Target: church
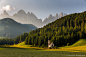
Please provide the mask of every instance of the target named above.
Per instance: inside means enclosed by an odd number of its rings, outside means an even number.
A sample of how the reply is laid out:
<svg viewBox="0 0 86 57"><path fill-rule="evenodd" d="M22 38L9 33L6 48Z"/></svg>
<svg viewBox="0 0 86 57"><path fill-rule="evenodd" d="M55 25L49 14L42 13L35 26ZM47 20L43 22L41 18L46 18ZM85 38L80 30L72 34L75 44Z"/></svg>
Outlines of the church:
<svg viewBox="0 0 86 57"><path fill-rule="evenodd" d="M48 48L54 48L54 43L52 41L50 44L50 39L48 39Z"/></svg>

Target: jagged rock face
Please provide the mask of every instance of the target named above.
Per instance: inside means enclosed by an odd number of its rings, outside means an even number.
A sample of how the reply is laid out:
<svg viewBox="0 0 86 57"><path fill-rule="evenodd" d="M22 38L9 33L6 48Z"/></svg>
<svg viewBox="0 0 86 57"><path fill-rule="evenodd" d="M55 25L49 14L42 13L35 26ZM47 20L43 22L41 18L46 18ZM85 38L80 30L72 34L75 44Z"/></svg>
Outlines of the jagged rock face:
<svg viewBox="0 0 86 57"><path fill-rule="evenodd" d="M55 17L55 19L58 19L58 14L56 14Z"/></svg>
<svg viewBox="0 0 86 57"><path fill-rule="evenodd" d="M4 9L3 14L0 15L0 19L4 18L8 18L9 16L9 15Z"/></svg>
<svg viewBox="0 0 86 57"><path fill-rule="evenodd" d="M53 16L50 14L48 18L49 22L52 20Z"/></svg>
<svg viewBox="0 0 86 57"><path fill-rule="evenodd" d="M45 25L54 21L57 19L61 18L62 16L63 18L63 14L62 11L58 17L58 14L57 14L54 16L53 16L50 14L48 18L47 18L43 21L43 25ZM66 17L66 14L65 15Z"/></svg>
<svg viewBox="0 0 86 57"><path fill-rule="evenodd" d="M38 27L41 27L42 25L42 19L38 19L31 11L31 15L29 12L27 15L27 20L28 22L26 23L32 24Z"/></svg>
<svg viewBox="0 0 86 57"><path fill-rule="evenodd" d="M51 13L48 18L51 18L52 17Z"/></svg>
<svg viewBox="0 0 86 57"><path fill-rule="evenodd" d="M63 17L63 13L61 12L59 16L59 18Z"/></svg>
<svg viewBox="0 0 86 57"><path fill-rule="evenodd" d="M4 9L3 15L5 15L9 16L9 15Z"/></svg>
<svg viewBox="0 0 86 57"><path fill-rule="evenodd" d="M13 15L13 19L14 19L19 22L21 23L25 23L27 20L27 16L25 12L26 11L21 10L19 11L18 12L18 13Z"/></svg>
<svg viewBox="0 0 86 57"><path fill-rule="evenodd" d="M47 18L45 19L44 19L43 23L44 25L47 24L48 20L48 18Z"/></svg>
<svg viewBox="0 0 86 57"><path fill-rule="evenodd" d="M50 14L49 17L44 20L43 23L45 25L54 21L57 19L58 19L58 15L57 13L55 17Z"/></svg>
<svg viewBox="0 0 86 57"><path fill-rule="evenodd" d="M28 11L27 15L23 10L19 10L21 11L18 11L18 13L13 15L13 19L17 19L15 20L17 21L24 24L32 24L38 27L41 27L42 25L42 20L38 19L32 12L30 14Z"/></svg>

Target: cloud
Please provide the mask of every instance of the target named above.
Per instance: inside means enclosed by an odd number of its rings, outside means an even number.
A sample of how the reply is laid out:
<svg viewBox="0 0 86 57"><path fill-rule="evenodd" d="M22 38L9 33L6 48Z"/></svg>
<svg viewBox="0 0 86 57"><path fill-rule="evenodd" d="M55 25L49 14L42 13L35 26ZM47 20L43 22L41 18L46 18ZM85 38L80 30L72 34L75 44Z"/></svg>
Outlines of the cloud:
<svg viewBox="0 0 86 57"><path fill-rule="evenodd" d="M4 10L8 11L15 10L15 7L11 7L10 5L5 5L7 6L2 6L0 10Z"/></svg>

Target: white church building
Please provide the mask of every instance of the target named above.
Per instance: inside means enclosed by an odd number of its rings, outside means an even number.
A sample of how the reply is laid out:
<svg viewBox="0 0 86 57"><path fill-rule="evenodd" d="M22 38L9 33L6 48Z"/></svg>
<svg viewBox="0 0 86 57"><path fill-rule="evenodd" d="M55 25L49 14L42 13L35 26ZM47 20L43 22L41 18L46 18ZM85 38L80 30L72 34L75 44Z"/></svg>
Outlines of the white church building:
<svg viewBox="0 0 86 57"><path fill-rule="evenodd" d="M48 48L53 48L54 47L54 43L52 41L51 44L49 38L48 40Z"/></svg>

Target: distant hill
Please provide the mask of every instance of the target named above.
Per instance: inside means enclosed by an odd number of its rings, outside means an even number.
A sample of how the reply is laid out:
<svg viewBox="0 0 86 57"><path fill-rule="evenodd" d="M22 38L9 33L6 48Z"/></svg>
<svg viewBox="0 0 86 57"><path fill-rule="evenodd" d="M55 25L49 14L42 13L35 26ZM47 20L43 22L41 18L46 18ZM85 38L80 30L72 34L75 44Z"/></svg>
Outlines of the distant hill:
<svg viewBox="0 0 86 57"><path fill-rule="evenodd" d="M19 35L23 34L25 32L29 32L34 29L35 29L32 24L32 28L30 25L30 28L22 25L23 24L21 24L17 22L12 19L8 18L3 18L5 19L1 19L0 22L0 35L1 37L10 38L14 38Z"/></svg>
<svg viewBox="0 0 86 57"><path fill-rule="evenodd" d="M32 24L21 24L24 26L29 28L33 30L38 29L37 27Z"/></svg>

